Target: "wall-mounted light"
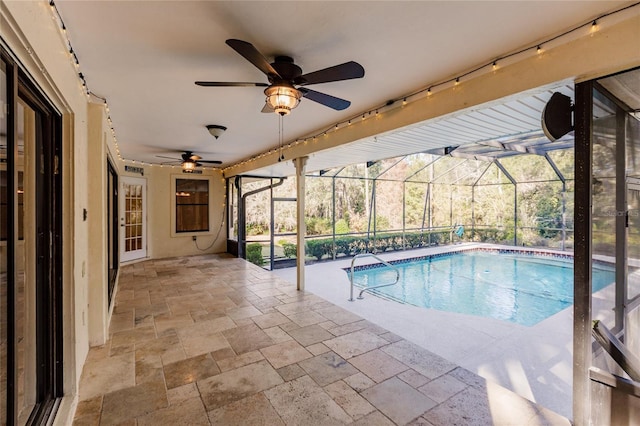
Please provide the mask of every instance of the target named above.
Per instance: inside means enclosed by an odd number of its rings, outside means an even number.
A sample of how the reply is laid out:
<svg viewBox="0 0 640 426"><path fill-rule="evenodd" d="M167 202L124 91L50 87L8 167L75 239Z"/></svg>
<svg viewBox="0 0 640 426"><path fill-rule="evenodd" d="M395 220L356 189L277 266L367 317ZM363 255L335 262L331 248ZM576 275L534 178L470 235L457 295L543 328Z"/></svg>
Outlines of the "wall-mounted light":
<svg viewBox="0 0 640 426"><path fill-rule="evenodd" d="M206 127L210 134L216 139L217 139L228 129L224 126L210 124L212 125L206 125Z"/></svg>

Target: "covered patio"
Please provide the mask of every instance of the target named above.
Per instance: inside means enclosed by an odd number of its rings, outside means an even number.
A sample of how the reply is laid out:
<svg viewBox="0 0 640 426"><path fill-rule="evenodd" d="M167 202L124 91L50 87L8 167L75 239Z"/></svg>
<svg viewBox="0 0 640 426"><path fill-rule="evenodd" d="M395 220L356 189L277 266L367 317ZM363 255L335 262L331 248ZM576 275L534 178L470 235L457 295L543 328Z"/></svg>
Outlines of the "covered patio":
<svg viewBox="0 0 640 426"><path fill-rule="evenodd" d="M396 424L421 424L570 425L567 419L469 371L386 329L309 292L297 291L294 284L243 260L224 255L204 255L142 262L123 268L108 340L103 346L91 348L80 380L79 403L73 424L128 424L147 425L170 424L290 424L324 425L333 424L389 425Z"/></svg>

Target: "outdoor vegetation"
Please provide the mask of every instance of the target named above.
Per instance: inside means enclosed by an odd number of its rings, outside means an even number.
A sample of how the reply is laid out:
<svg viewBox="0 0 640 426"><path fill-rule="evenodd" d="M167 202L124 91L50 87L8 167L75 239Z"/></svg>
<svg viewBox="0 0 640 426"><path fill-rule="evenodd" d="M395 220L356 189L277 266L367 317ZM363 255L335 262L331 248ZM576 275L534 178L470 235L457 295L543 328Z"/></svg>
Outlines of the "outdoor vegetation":
<svg viewBox="0 0 640 426"><path fill-rule="evenodd" d="M573 149L549 152L547 157L540 155L511 155L492 162L447 156L443 157L427 154L417 154L315 173L306 177L305 221L306 227L306 252L309 259L318 260L349 256L364 252L400 250L463 241L493 242L514 245L571 249L573 233ZM263 257L269 257L271 236L271 199L295 198L295 177L290 177L277 187L249 196L246 203L246 241L261 244ZM274 251L278 257L296 257L296 202L275 200L273 207L273 233ZM270 179L243 183L243 193L269 185Z"/></svg>

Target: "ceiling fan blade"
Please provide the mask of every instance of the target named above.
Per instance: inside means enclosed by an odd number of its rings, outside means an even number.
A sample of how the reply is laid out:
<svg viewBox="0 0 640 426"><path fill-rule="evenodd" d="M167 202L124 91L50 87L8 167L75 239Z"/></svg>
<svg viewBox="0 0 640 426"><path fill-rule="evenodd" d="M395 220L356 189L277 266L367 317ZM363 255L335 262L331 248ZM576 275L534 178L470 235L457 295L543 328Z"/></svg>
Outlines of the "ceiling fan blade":
<svg viewBox="0 0 640 426"><path fill-rule="evenodd" d="M200 160L202 159L198 160L198 163L218 164L222 164L222 161L216 160Z"/></svg>
<svg viewBox="0 0 640 426"><path fill-rule="evenodd" d="M305 88L298 88L302 92L304 97L311 100L331 108L335 110L344 110L350 106L351 102L343 99L339 98L323 93L309 89Z"/></svg>
<svg viewBox="0 0 640 426"><path fill-rule="evenodd" d="M278 73L258 50L250 43L236 39L229 39L225 43L228 45L259 69L265 74L270 77L276 77L282 79Z"/></svg>
<svg viewBox="0 0 640 426"><path fill-rule="evenodd" d="M241 82L220 82L200 81L196 81L195 84L200 86L209 87L267 87L270 85L266 83Z"/></svg>
<svg viewBox="0 0 640 426"><path fill-rule="evenodd" d="M297 78L294 82L299 85L304 85L315 84L361 78L364 76L365 72L364 68L356 62L352 61L306 74L305 74Z"/></svg>
<svg viewBox="0 0 640 426"><path fill-rule="evenodd" d="M181 160L174 157L169 157L160 155L156 155L156 157L160 158L164 158L169 159L176 161L181 161Z"/></svg>
<svg viewBox="0 0 640 426"><path fill-rule="evenodd" d="M261 111L263 113L274 113L275 110L270 105L265 102L265 103Z"/></svg>

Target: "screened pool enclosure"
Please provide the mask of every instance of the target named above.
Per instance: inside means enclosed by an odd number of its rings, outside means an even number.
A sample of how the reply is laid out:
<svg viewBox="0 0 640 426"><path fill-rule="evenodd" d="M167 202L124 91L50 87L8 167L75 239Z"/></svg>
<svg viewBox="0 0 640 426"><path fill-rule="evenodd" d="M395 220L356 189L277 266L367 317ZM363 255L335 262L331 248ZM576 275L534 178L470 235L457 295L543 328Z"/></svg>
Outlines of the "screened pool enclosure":
<svg viewBox="0 0 640 426"><path fill-rule="evenodd" d="M305 213L307 260L325 260L367 252L382 252L469 241L490 242L522 246L547 247L564 250L573 248L573 139L569 137L551 143L544 135L534 134L515 138L441 149L318 171L306 175ZM296 227L296 178L266 178L243 176L236 179L229 196L232 217L240 220L230 221L230 234L243 244L247 259L269 268L292 264L286 260L295 257Z"/></svg>

